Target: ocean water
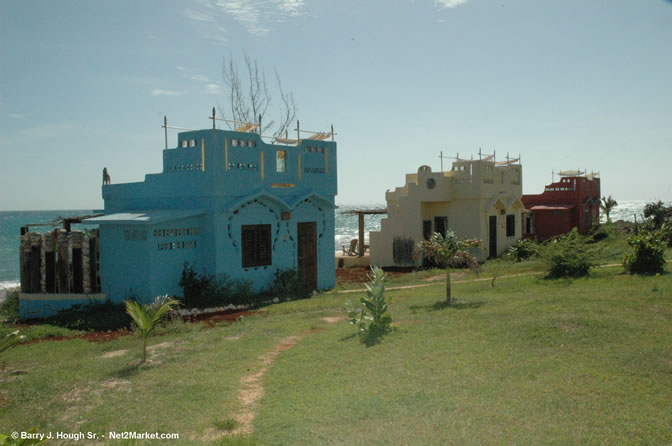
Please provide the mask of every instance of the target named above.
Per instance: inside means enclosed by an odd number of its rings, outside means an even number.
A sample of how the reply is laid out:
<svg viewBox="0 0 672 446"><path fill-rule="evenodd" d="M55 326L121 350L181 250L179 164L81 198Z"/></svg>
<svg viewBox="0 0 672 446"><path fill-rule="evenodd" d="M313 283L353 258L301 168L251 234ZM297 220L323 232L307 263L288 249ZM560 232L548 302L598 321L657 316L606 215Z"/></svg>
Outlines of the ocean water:
<svg viewBox="0 0 672 446"><path fill-rule="evenodd" d="M26 224L51 222L65 216L84 215L96 213L92 210L64 210L60 211L42 211L0 212L0 301L4 298L7 289L19 286L19 246L20 228ZM341 205L336 211L335 224L335 244L336 252L341 252L343 246L349 246L351 240L358 237L358 216L343 213L349 210L382 208L382 205L356 206ZM645 201L633 200L635 201L619 201L619 205L612 211L611 216L612 220L634 221L635 214L640 221ZM372 230L380 230L380 220L386 215L365 215L365 239L368 244L368 232ZM55 226L38 226L30 229L37 231L46 231L51 229ZM75 225L75 228L90 228L96 226L88 225Z"/></svg>

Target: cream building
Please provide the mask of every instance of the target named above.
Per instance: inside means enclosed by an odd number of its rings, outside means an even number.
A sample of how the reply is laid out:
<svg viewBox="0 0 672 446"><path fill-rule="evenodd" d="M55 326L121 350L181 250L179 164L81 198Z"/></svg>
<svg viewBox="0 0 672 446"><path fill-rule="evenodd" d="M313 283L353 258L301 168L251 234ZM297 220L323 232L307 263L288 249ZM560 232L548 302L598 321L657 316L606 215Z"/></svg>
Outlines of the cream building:
<svg viewBox="0 0 672 446"><path fill-rule="evenodd" d="M444 233L448 230L454 230L461 238L480 239L482 243L478 255L481 259L488 257L496 257L521 238L523 226L522 219L526 211L521 201L522 191L522 167L518 159L496 162L493 155L479 160L456 159L450 171L432 172L430 166L421 166L416 174L406 174L406 184L386 193L387 217L381 221L381 231L370 231L370 260L372 265L387 266L420 266L421 260L413 257L414 246L419 241L430 236L434 232Z"/></svg>

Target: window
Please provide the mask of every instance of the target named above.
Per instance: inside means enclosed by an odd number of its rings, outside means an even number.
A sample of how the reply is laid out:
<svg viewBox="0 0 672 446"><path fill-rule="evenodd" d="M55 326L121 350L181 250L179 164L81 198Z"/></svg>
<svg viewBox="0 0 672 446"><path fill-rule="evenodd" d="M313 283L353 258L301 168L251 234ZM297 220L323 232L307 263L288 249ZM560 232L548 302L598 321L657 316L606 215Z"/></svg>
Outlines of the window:
<svg viewBox="0 0 672 446"><path fill-rule="evenodd" d="M240 147L246 147L247 145L247 141L245 140L240 140Z"/></svg>
<svg viewBox="0 0 672 446"><path fill-rule="evenodd" d="M511 214L506 216L506 236L509 237L514 237L515 235L515 214Z"/></svg>
<svg viewBox="0 0 672 446"><path fill-rule="evenodd" d="M196 147L196 141L195 139L193 140L189 140L189 147Z"/></svg>
<svg viewBox="0 0 672 446"><path fill-rule="evenodd" d="M241 229L242 247L242 267L245 268L269 265L272 265L271 230L271 224L263 224L261 225L243 225Z"/></svg>
<svg viewBox="0 0 672 446"><path fill-rule="evenodd" d="M434 221L435 232L439 233L444 237L445 237L447 232L448 226L448 217L436 217L435 216Z"/></svg>
<svg viewBox="0 0 672 446"><path fill-rule="evenodd" d="M284 150L277 150L276 153L276 172L278 172L282 173L286 171L286 151Z"/></svg>
<svg viewBox="0 0 672 446"><path fill-rule="evenodd" d="M188 141L186 140L182 140L181 143L181 147L183 148L187 148L188 146Z"/></svg>
<svg viewBox="0 0 672 446"><path fill-rule="evenodd" d="M236 139L232 139L231 143L232 147L237 147L238 145L238 140Z"/></svg>
<svg viewBox="0 0 672 446"><path fill-rule="evenodd" d="M426 220L424 221L423 222L423 238L428 241L431 236L432 232L432 224L431 220Z"/></svg>

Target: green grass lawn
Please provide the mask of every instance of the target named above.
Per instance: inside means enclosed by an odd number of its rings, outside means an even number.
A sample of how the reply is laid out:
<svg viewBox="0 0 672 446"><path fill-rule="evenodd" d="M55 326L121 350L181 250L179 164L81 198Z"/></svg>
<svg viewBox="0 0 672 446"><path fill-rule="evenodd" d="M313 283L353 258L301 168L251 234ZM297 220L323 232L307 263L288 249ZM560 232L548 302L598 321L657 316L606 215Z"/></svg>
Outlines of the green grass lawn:
<svg viewBox="0 0 672 446"><path fill-rule="evenodd" d="M487 262L480 275L498 280L470 281L468 275L452 286L457 303L451 306L440 305L446 289L442 281L426 282L441 270L406 275L393 284L419 283L427 287L388 291L394 330L373 347L361 342L352 325L328 318L344 316L343 302L359 299L360 294L324 293L307 300L268 306L262 313L229 325L171 324L150 338L149 364L138 367L141 339L129 335L101 344L82 340L48 341L19 346L0 355L0 434L37 427L42 432L177 432L181 439L166 444L386 444L581 444L610 445L633 444L672 444L672 274L641 277L624 274L621 267L596 268L590 277L571 280L544 280L542 274L526 274L543 269L536 260L515 264L505 261ZM231 435L242 424L236 420L244 413L254 413L248 433ZM264 389L252 403L245 403L252 382ZM104 440L100 444L137 444ZM140 444L163 444L151 440Z"/></svg>

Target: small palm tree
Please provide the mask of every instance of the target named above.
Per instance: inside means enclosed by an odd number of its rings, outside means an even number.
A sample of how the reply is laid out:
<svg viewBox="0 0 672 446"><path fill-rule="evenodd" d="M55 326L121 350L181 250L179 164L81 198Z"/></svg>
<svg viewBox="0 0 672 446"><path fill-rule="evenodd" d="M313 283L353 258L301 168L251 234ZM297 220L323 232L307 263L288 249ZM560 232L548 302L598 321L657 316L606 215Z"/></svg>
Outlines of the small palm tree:
<svg viewBox="0 0 672 446"><path fill-rule="evenodd" d="M439 233L433 233L429 239L418 242L415 252L416 256L422 255L438 264L446 266L446 302L452 304L450 271L450 267L453 266L466 264L476 272L479 268L478 260L467 251L470 248L476 247L480 245L480 240L466 240L460 239L454 231L448 231L444 237Z"/></svg>
<svg viewBox="0 0 672 446"><path fill-rule="evenodd" d="M137 330L141 336L143 341L142 359L142 363L146 362L146 346L148 337L162 317L167 313L175 306L179 304L179 302L166 296L157 297L153 303L144 305L140 305L137 301L126 300L126 311L131 317L135 323Z"/></svg>
<svg viewBox="0 0 672 446"><path fill-rule="evenodd" d="M618 205L617 201L613 199L611 195L607 197L603 196L600 202L600 206L601 210L605 213L607 220L607 222L610 222L610 213L612 209Z"/></svg>

